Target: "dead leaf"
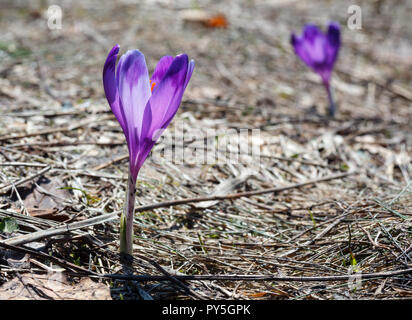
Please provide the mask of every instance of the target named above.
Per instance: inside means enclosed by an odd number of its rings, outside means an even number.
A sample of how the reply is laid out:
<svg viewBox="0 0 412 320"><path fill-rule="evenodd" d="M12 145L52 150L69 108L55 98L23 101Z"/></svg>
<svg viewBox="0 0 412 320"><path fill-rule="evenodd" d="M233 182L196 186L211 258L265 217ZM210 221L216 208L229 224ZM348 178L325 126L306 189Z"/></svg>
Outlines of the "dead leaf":
<svg viewBox="0 0 412 320"><path fill-rule="evenodd" d="M30 183L23 184L17 188L19 194L23 201L25 207L31 216L40 217L38 218L48 219L60 222L65 221L70 218L69 216L58 212L65 207L64 200L70 200L71 196L70 192L67 190L61 189L62 185L61 182L56 179L49 179L42 177L36 180L36 184ZM17 197L13 195L12 201L18 201Z"/></svg>
<svg viewBox="0 0 412 320"><path fill-rule="evenodd" d="M27 208L50 209L60 209L64 208L63 200L70 199L70 192L67 190L61 189L63 186L61 182L55 179L48 179L43 177L35 181L39 187L35 186L32 188L32 192L27 195L23 200L24 204Z"/></svg>
<svg viewBox="0 0 412 320"><path fill-rule="evenodd" d="M268 293L266 292L260 292L256 293L248 294L249 298L250 297L258 298L266 296Z"/></svg>
<svg viewBox="0 0 412 320"><path fill-rule="evenodd" d="M214 28L227 28L229 23L225 15L221 13L212 13L204 10L196 9L188 9L190 10L185 10L180 14L184 22L191 23L196 23L201 24L207 27Z"/></svg>
<svg viewBox="0 0 412 320"><path fill-rule="evenodd" d="M228 26L228 22L224 14L217 14L212 16L205 22L206 26L213 28L227 28Z"/></svg>
<svg viewBox="0 0 412 320"><path fill-rule="evenodd" d="M70 217L69 215L60 213L61 214L59 214L57 209L46 209L30 208L26 208L30 215L34 217L56 221L61 222L67 221Z"/></svg>
<svg viewBox="0 0 412 320"><path fill-rule="evenodd" d="M60 272L49 272L51 273L41 275L39 274L26 274L15 278L7 282L0 287L0 300L111 300L110 289L105 284L94 282L88 278L84 278L78 283L74 284L70 284L64 274Z"/></svg>

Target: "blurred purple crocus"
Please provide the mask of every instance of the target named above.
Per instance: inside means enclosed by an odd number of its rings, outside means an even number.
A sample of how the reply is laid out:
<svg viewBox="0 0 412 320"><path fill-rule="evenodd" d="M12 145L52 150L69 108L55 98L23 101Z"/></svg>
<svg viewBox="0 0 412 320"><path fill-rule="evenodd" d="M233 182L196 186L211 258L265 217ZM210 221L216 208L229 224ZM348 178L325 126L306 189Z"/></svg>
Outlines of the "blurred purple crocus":
<svg viewBox="0 0 412 320"><path fill-rule="evenodd" d="M341 44L340 27L337 22L330 22L329 24L327 33L325 34L315 25L308 24L304 26L303 35L299 37L294 34L291 37L291 42L294 48L295 53L310 67L321 76L324 85L327 91L330 104L329 114L334 117L335 111L335 104L333 100L331 87L330 84L331 74L336 60L338 56L339 49Z"/></svg>
<svg viewBox="0 0 412 320"><path fill-rule="evenodd" d="M106 60L103 71L103 82L106 98L125 135L129 151L129 176L125 209L121 217L120 226L120 252L132 255L134 209L137 177L140 169L155 143L169 124L178 110L182 97L194 70L194 60L189 61L187 54L182 54L175 57L165 56L160 59L151 77L149 75L144 56L139 50L130 50L120 57L116 70L116 62L119 51L119 45L115 45L111 50Z"/></svg>

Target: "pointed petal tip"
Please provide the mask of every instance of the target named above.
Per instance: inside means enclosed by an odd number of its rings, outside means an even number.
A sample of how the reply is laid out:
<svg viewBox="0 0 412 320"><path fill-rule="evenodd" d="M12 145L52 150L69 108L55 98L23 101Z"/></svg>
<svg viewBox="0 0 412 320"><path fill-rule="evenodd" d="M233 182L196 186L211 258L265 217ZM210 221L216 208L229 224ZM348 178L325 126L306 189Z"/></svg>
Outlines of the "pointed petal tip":
<svg viewBox="0 0 412 320"><path fill-rule="evenodd" d="M188 64L188 69L191 69L193 72L193 70L195 66L195 61L194 59L190 59L189 63Z"/></svg>
<svg viewBox="0 0 412 320"><path fill-rule="evenodd" d="M171 75L179 73L182 69L187 69L189 65L189 60L187 54L180 54L175 57L170 65L166 74L167 76L167 74Z"/></svg>
<svg viewBox="0 0 412 320"><path fill-rule="evenodd" d="M314 30L319 31L319 29L318 25L311 23L306 23L303 28L304 33L307 30Z"/></svg>
<svg viewBox="0 0 412 320"><path fill-rule="evenodd" d="M179 66L181 67L185 65L188 65L189 63L189 59L187 54L183 53L182 54L176 55L175 59L174 59Z"/></svg>
<svg viewBox="0 0 412 320"><path fill-rule="evenodd" d="M186 78L184 84L184 88L186 88L191 78L192 74L194 70L195 64L195 62L192 58L189 62L187 70Z"/></svg>
<svg viewBox="0 0 412 320"><path fill-rule="evenodd" d="M306 24L304 27L304 29L303 34L305 38L310 39L311 39L317 36L321 33L321 31L317 25L311 24Z"/></svg>
<svg viewBox="0 0 412 320"><path fill-rule="evenodd" d="M297 40L298 40L296 35L294 34L296 33L292 33L290 37L290 42L294 47L296 44Z"/></svg>
<svg viewBox="0 0 412 320"><path fill-rule="evenodd" d="M143 53L136 49L132 50L129 50L121 56L118 66L118 77L125 76L127 73L127 78L130 86L132 86L133 81L137 81L140 76L146 76L147 72L147 67L145 57ZM120 89L119 82L118 84Z"/></svg>
<svg viewBox="0 0 412 320"><path fill-rule="evenodd" d="M340 28L340 27L339 23L335 22L330 22L329 26L328 27L327 35L330 45L335 46L339 46L341 41Z"/></svg>
<svg viewBox="0 0 412 320"><path fill-rule="evenodd" d="M328 27L328 28L332 28L338 30L340 30L340 23L336 21L330 21Z"/></svg>
<svg viewBox="0 0 412 320"><path fill-rule="evenodd" d="M119 44L116 44L110 51L108 57L115 55L117 55L120 49L120 48Z"/></svg>
<svg viewBox="0 0 412 320"><path fill-rule="evenodd" d="M136 57L138 57L143 56L144 58L144 54L139 50L137 49L129 49L131 50L127 50L124 55L125 55L125 57L131 56L132 55Z"/></svg>
<svg viewBox="0 0 412 320"><path fill-rule="evenodd" d="M188 60L188 55L186 53L182 53L175 56L177 57L174 58L186 57Z"/></svg>
<svg viewBox="0 0 412 320"><path fill-rule="evenodd" d="M167 55L160 58L154 70L152 75L151 80L158 85L163 78L165 74L169 68L174 58L175 57Z"/></svg>

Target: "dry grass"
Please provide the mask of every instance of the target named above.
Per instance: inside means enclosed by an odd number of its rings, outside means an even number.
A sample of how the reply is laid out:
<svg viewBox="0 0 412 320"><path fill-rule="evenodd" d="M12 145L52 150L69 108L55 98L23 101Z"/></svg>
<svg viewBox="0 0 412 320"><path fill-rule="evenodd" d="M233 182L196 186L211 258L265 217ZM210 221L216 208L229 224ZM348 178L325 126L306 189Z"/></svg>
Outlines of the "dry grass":
<svg viewBox="0 0 412 320"><path fill-rule="evenodd" d="M286 186L355 170L353 175L288 190L232 199L221 199L206 205L191 203L136 211L133 272L137 275L162 275L161 271L175 275L259 275L317 277L347 275L352 263L363 273L388 272L411 268L411 206L412 95L410 70L412 62L411 30L402 27L408 25L406 1L399 1L393 8L390 1L361 1L364 29L355 32L343 27L343 46L334 75L335 93L339 106L337 119L325 119L326 97L318 80L293 54L289 44L290 32L300 32L302 24L309 21L324 25L330 19L346 24L348 3L324 1L255 1L199 1L202 8L227 15L229 29L213 29L194 24L186 24L178 17L181 10L190 7L190 1L147 1L145 5L121 0L101 7L99 1L76 2L68 7L64 6L63 29L50 32L39 7L19 6L11 2L1 5L0 34L0 159L1 195L0 217L13 216L19 224L20 231L12 234L0 233L0 239L12 238L121 211L124 199L127 173L127 150L123 135L104 98L101 81L102 68L107 52L117 42L123 51L136 47L144 51L151 71L161 55L185 52L197 62L196 68L179 112L168 131L182 125L189 138L183 149L188 153L199 141L190 138L207 136L211 129L260 128L260 162L243 153L235 163L173 163L159 156L162 145L158 145L139 174L137 202L142 206L178 199L202 197L211 194L223 182L230 187L216 190L218 195ZM264 281L196 280L177 283L172 281L142 281L136 292L119 280L99 279L111 287L113 298L143 298L147 292L155 299L386 299L412 296L411 273L389 277L364 280L360 288L352 290L346 281ZM75 270L63 261L103 274L121 274L121 263L118 256L118 219L77 229L65 235L48 236L26 244L40 247L60 260L76 281ZM11 265L4 250L0 258L0 285L23 272L44 272L41 266L51 264L43 255L31 257L43 264ZM167 139L162 146L172 147Z"/></svg>

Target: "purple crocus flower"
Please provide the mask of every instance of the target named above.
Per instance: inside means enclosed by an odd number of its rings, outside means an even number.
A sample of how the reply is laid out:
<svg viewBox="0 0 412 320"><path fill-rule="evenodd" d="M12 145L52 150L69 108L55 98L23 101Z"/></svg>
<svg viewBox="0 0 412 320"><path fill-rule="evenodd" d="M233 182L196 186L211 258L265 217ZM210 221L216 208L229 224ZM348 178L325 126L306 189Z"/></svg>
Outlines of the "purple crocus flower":
<svg viewBox="0 0 412 320"><path fill-rule="evenodd" d="M327 91L330 104L330 115L334 117L335 111L335 106L332 95L330 83L331 75L335 62L337 58L341 42L340 37L340 25L336 22L331 22L328 27L327 35L325 34L315 25L308 24L304 26L303 35L300 37L292 33L291 42L294 48L295 53L310 67L321 76L324 85Z"/></svg>
<svg viewBox="0 0 412 320"><path fill-rule="evenodd" d="M120 57L116 71L116 62L119 49L119 45L115 45L111 50L106 60L103 71L103 84L107 100L125 135L129 151L129 180L125 210L121 218L121 232L120 249L122 253L132 254L133 228L132 230L137 175L140 169L155 143L172 120L178 109L185 91L194 69L194 60L189 61L187 54L182 54L175 57L165 56L160 59L151 77L149 75L144 56L139 50L130 50Z"/></svg>

